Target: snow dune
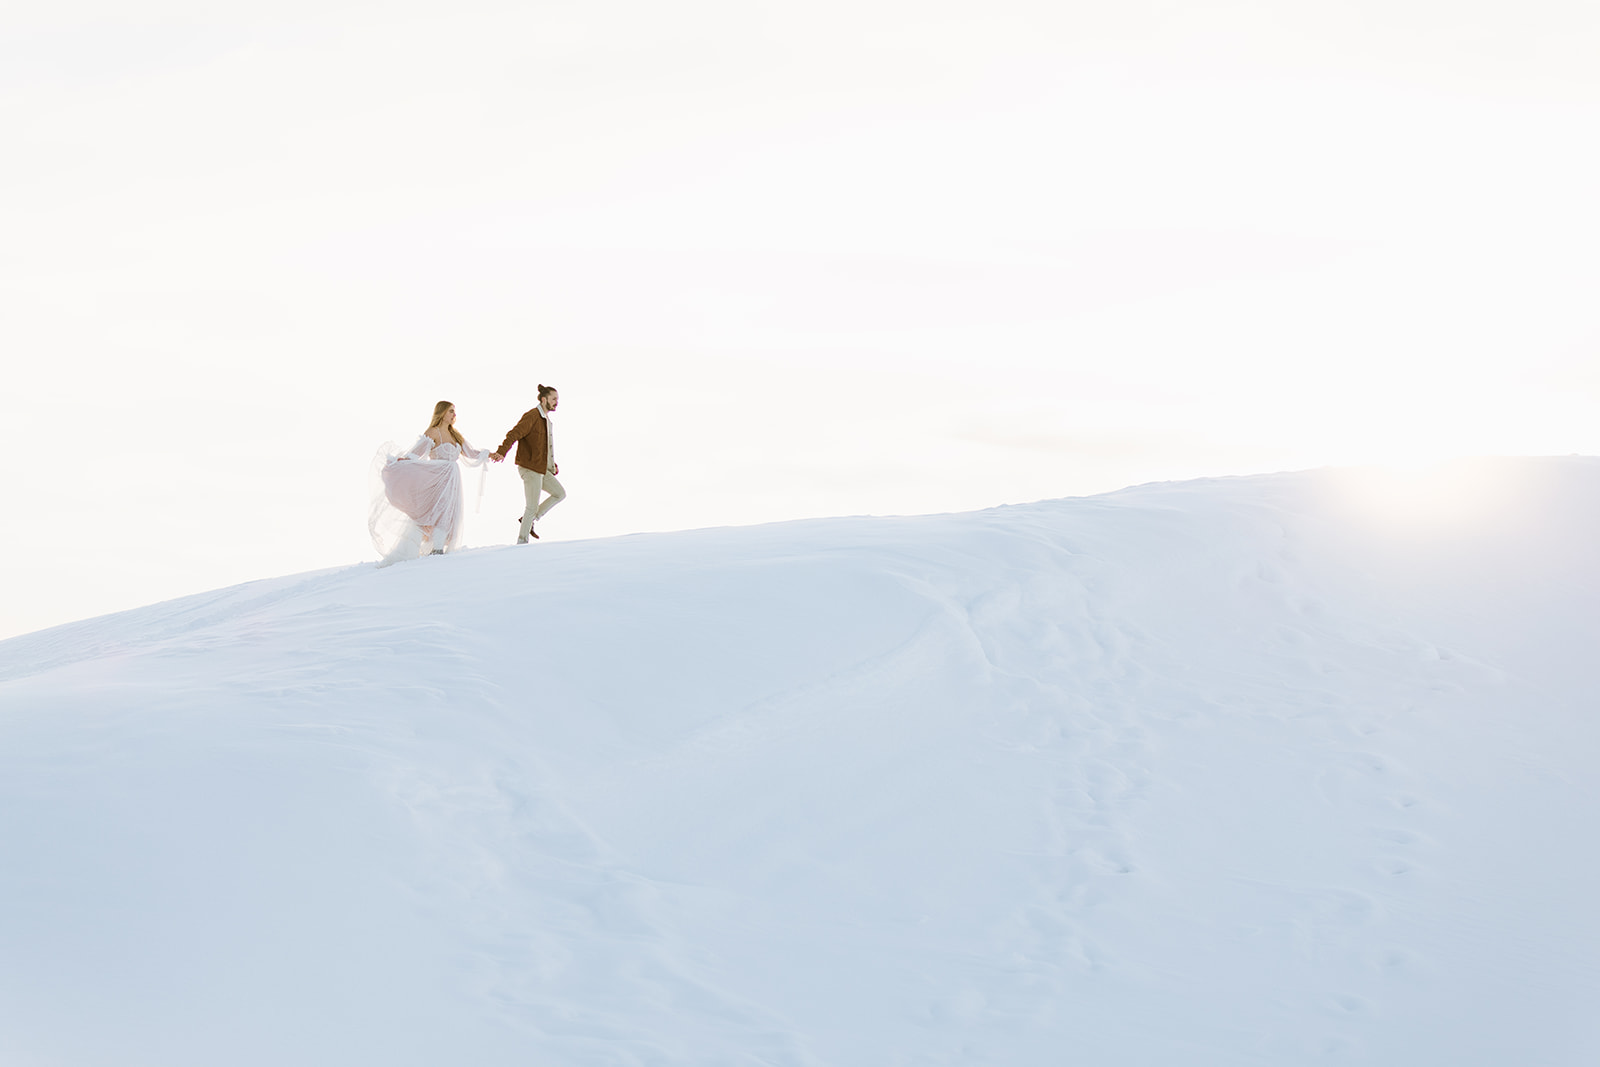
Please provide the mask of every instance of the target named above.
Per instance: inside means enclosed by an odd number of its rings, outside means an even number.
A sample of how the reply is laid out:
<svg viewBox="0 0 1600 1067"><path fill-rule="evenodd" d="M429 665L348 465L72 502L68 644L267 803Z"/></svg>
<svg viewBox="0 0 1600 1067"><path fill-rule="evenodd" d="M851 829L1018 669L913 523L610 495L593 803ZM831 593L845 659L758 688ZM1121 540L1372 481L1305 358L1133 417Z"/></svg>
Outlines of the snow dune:
<svg viewBox="0 0 1600 1067"><path fill-rule="evenodd" d="M250 584L0 642L0 1062L9 1065L1153 1065L1586 1065L1600 1062L1600 778L1595 651L1600 648L1600 459L1480 461L1406 481L1341 470L1161 485L968 515L822 521L469 551L381 570L367 565Z"/></svg>

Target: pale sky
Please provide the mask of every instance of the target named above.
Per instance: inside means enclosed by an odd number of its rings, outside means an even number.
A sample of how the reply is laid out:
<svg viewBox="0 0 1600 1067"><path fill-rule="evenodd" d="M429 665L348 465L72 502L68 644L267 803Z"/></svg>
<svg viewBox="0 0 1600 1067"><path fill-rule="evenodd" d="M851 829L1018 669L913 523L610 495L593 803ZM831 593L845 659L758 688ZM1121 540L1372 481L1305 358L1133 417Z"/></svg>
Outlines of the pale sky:
<svg viewBox="0 0 1600 1067"><path fill-rule="evenodd" d="M223 585L375 558L364 528L369 460L384 440L412 441L438 399L451 399L472 442L494 446L546 382L561 388L557 446L569 497L541 527L551 540L828 515L953 511L1100 491L1151 480L1468 455L1600 453L1600 72L1600 7L1587 3L927 2L253 3L7 4L0 18L0 342L13 459L0 637ZM466 533L469 545L510 542L521 507L518 480L500 467Z"/></svg>

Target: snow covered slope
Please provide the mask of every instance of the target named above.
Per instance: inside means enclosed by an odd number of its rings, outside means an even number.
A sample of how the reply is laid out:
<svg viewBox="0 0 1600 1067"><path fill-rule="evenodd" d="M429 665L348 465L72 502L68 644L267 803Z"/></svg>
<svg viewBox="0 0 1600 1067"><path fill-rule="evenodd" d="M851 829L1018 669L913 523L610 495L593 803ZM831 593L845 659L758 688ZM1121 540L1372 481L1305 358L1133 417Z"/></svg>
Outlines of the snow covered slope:
<svg viewBox="0 0 1600 1067"><path fill-rule="evenodd" d="M255 583L0 642L0 1063L8 1065L1001 1065L1585 1065L1600 1062L1599 687L1600 459L1481 461L1407 482L1336 471L1171 484L965 515L826 521L476 550L380 570L369 565Z"/></svg>

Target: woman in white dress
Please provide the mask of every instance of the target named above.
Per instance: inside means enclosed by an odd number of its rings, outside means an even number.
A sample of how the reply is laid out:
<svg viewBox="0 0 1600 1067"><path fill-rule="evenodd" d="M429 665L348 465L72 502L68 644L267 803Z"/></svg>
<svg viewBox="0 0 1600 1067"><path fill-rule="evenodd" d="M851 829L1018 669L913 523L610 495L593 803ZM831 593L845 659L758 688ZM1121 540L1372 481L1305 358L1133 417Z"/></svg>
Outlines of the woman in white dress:
<svg viewBox="0 0 1600 1067"><path fill-rule="evenodd" d="M442 554L456 547L460 540L464 511L459 459L465 458L474 467L488 462L488 453L472 447L454 427L456 412L451 401L437 403L429 427L408 452L397 454L385 448L374 461L382 490L375 492L369 516L369 528L384 565L424 554Z"/></svg>

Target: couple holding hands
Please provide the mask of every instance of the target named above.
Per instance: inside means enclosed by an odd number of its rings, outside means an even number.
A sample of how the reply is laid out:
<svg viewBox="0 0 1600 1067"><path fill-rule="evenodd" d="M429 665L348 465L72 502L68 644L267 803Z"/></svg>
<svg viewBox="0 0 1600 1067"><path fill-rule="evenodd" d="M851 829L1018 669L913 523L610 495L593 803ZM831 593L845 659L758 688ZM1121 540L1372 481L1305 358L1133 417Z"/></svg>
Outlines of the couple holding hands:
<svg viewBox="0 0 1600 1067"><path fill-rule="evenodd" d="M524 483L526 506L519 527L517 544L538 538L534 523L567 495L557 476L550 416L558 407L559 395L554 386L538 385L538 405L525 413L507 434L499 449L492 453L473 448L455 427L456 412L452 402L439 401L426 432L403 454L386 445L373 463L377 480L369 513L369 528L383 566L425 554L443 554L459 545L464 512L459 461L475 466L501 462L516 444L515 465Z"/></svg>

